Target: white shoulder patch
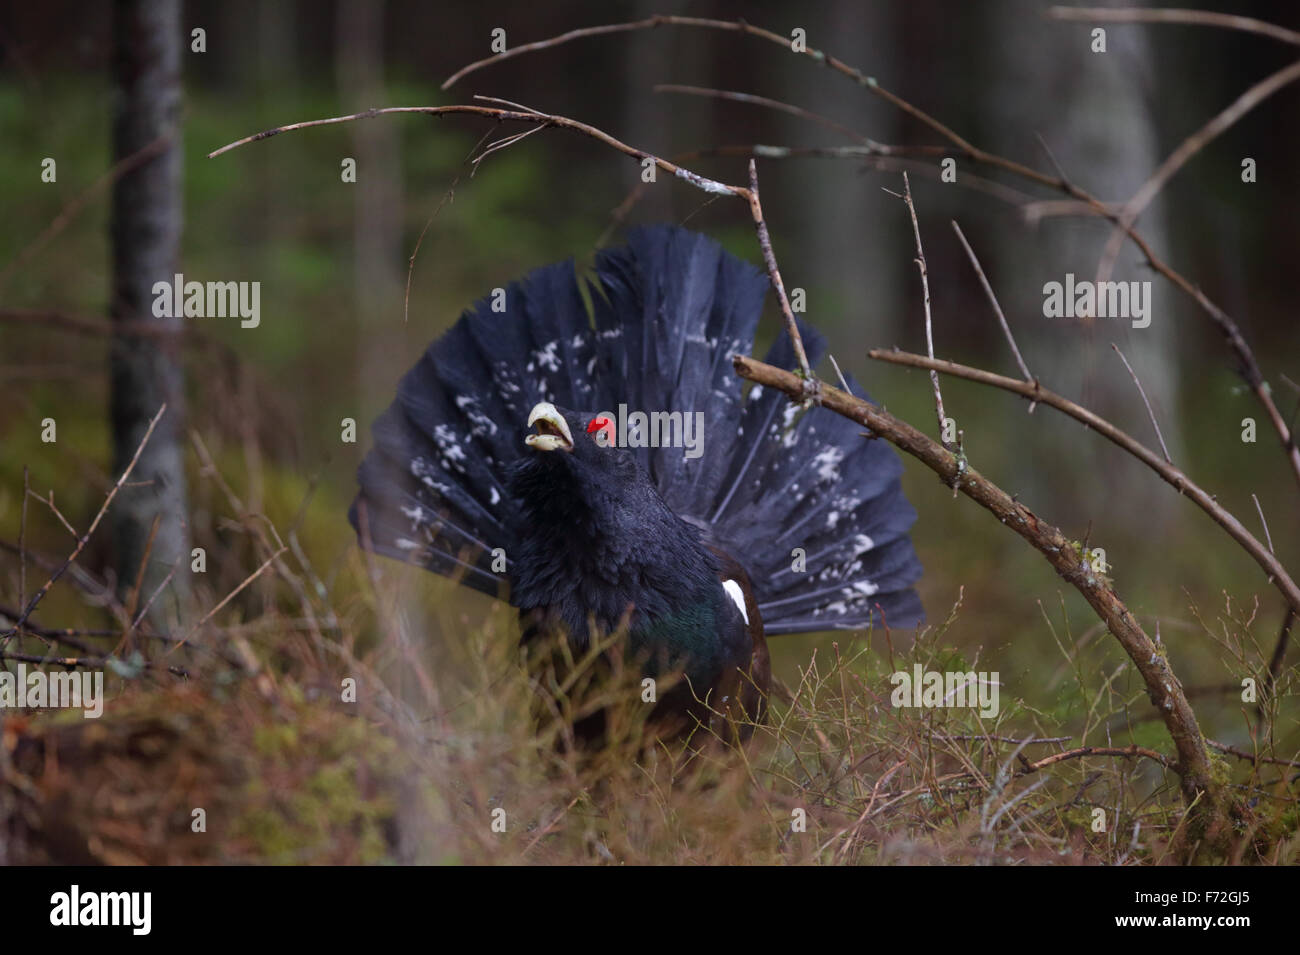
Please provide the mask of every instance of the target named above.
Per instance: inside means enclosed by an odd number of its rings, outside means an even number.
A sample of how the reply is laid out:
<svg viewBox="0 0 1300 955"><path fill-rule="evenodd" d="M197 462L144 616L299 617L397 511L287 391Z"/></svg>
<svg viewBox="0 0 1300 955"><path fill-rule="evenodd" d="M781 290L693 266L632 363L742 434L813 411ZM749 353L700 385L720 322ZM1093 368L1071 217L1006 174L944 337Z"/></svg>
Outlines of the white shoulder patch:
<svg viewBox="0 0 1300 955"><path fill-rule="evenodd" d="M723 580L723 588L737 606L746 624L749 623L743 591L739 584L734 580Z"/></svg>

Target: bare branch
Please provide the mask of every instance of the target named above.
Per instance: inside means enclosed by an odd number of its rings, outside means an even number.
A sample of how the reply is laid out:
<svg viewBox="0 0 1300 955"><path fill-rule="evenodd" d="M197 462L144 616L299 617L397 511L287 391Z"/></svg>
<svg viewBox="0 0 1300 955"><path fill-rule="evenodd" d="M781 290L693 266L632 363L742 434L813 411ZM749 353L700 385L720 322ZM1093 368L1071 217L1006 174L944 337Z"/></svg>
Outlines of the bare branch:
<svg viewBox="0 0 1300 955"><path fill-rule="evenodd" d="M815 393L816 383L812 373L792 309L786 293L772 248L768 230L761 207L755 161L751 159L749 163L749 203L764 261L772 284L777 294L784 319L806 386L806 397Z"/></svg>
<svg viewBox="0 0 1300 955"><path fill-rule="evenodd" d="M208 158L214 158L239 147L287 132L303 129L345 123L382 116L408 113L438 116L459 114L480 116L503 121L514 121L537 125L553 126L580 133L636 159L652 161L657 167L707 192L733 195L749 200L749 191L743 187L729 185L700 176L673 163L628 145L593 126L559 115L541 113L527 108L516 110L493 107L459 104L439 107L390 107L330 118L293 123L263 131L225 145L208 154Z"/></svg>
<svg viewBox="0 0 1300 955"><path fill-rule="evenodd" d="M1272 94L1300 78L1300 61L1296 61L1251 87L1226 108L1181 143L1125 205L1119 215L1103 253L1098 272L1098 281L1108 280L1125 237L1138 218L1168 181L1198 152L1207 144L1225 131Z"/></svg>
<svg viewBox="0 0 1300 955"><path fill-rule="evenodd" d="M811 60L840 74L932 129L958 149L960 155L974 163L991 166L1075 198L1098 215L1118 223L1120 214L1093 195L1062 177L1055 177L976 147L930 115L880 85L876 79L815 48L808 47L802 53ZM1193 283L1158 257L1144 238L1130 224L1124 232L1140 250L1147 264L1197 303L1222 332L1228 344L1240 361L1241 373L1266 412L1281 441L1296 480L1300 484L1300 451L1284 418L1278 410L1255 356L1234 320ZM496 62L533 51L551 48L581 38L612 33L651 29L663 25L713 29L754 36L790 49L788 38L741 21L732 22L683 17L655 16L643 20L576 30L549 39L517 47L503 53L477 61L457 72L443 86L444 90L469 73Z"/></svg>
<svg viewBox="0 0 1300 955"><path fill-rule="evenodd" d="M1194 9L1123 9L1103 7L1071 7L1057 6L1049 9L1045 14L1050 18L1080 22L1149 23L1198 25L1229 29L1259 34L1293 45L1300 45L1300 33L1254 18Z"/></svg>
<svg viewBox="0 0 1300 955"><path fill-rule="evenodd" d="M1062 761L1092 756L1131 757L1138 756L1156 761L1166 768L1172 768L1172 761L1164 755L1153 750L1133 744L1125 747L1100 747L1086 746L1050 755L1035 761L1024 760L1021 764L1024 768L1021 775L1038 771L1046 767Z"/></svg>
<svg viewBox="0 0 1300 955"><path fill-rule="evenodd" d="M195 334L182 328L171 328L147 320L112 323L96 317L77 315L55 310L41 309L18 309L0 308L0 322L56 329L83 336L111 336L117 334L127 334L150 338L188 337Z"/></svg>
<svg viewBox="0 0 1300 955"><path fill-rule="evenodd" d="M1036 744L1057 744L1071 741L1073 737L1069 736L1055 737L1040 737L1018 738L995 735L965 734L955 735L932 735L930 739L941 741L990 741L1021 745Z"/></svg>
<svg viewBox="0 0 1300 955"><path fill-rule="evenodd" d="M908 174L903 172L904 190L903 198L907 206L913 229L917 255L915 261L919 270L923 292L925 328L928 355L933 359L934 351L930 292L928 284L928 272L919 229L919 225L911 192ZM950 443L942 437L945 430L946 415L944 409L938 373L932 370L930 374L935 400L939 432L943 446L951 450Z"/></svg>
<svg viewBox="0 0 1300 955"><path fill-rule="evenodd" d="M626 144L595 127L567 117L539 112L528 107L514 109L469 105L452 105L440 107L390 107L337 117L294 123L266 130L228 144L207 154L213 158L244 145L266 139L284 132L374 118L379 116L412 113L434 116L457 114L476 115L504 121L518 121L539 127L552 126L580 133L636 159L646 161L705 192L714 195L730 195L745 200L749 206L766 266L781 305L784 318L802 374L808 383L808 397L815 395L816 385L773 252L758 193L756 167L750 159L750 187L732 185L701 176L678 164ZM518 140L520 135L502 140L490 147L484 154Z"/></svg>
<svg viewBox="0 0 1300 955"><path fill-rule="evenodd" d="M1120 215L1095 197L1062 177L1053 177L1023 165L977 148L944 125L878 84L874 79L815 48L807 48L805 55L856 82L873 94L881 97L937 132L959 149L972 162L990 165L1072 196L1112 222L1120 223ZM1130 223L1123 231L1138 247L1151 267L1196 301L1221 329L1230 347L1240 359L1243 375L1264 408L1283 445L1296 479L1300 483L1300 451L1285 420L1278 410L1252 351L1234 321L1196 286L1159 259ZM649 29L662 25L697 27L736 32L756 36L788 48L788 38L744 23L679 17L656 16L645 20L572 31L561 36L516 48L469 65L447 80L444 89L468 73L494 62L532 51L549 48L579 38L607 33Z"/></svg>
<svg viewBox="0 0 1300 955"><path fill-rule="evenodd" d="M999 388L1055 408L1084 424L1145 463L1168 483L1199 506L1253 557L1291 606L1300 611L1300 590L1274 555L1230 513L1179 469L1098 415L1045 388L1038 382L1025 382L944 360L933 360L924 356L893 350L877 350L868 351L868 357L890 363L932 370Z"/></svg>
<svg viewBox="0 0 1300 955"><path fill-rule="evenodd" d="M1206 739L1207 745L1219 751L1256 764L1266 764L1281 765L1300 769L1300 762L1278 758L1261 756L1243 751L1238 748L1212 740Z"/></svg>
<svg viewBox="0 0 1300 955"><path fill-rule="evenodd" d="M823 384L822 405L860 424L922 462L949 485L961 491L1030 543L1088 602L1122 646L1143 681L1172 738L1179 761L1171 767L1180 775L1183 797L1206 827L1220 826L1228 809L1221 789L1215 786L1205 742L1182 688L1161 654L1104 576L1088 573L1081 554L1060 530L1039 517L952 453L902 420L833 386ZM788 372L738 354L732 361L739 376L798 398L804 390L800 378Z"/></svg>

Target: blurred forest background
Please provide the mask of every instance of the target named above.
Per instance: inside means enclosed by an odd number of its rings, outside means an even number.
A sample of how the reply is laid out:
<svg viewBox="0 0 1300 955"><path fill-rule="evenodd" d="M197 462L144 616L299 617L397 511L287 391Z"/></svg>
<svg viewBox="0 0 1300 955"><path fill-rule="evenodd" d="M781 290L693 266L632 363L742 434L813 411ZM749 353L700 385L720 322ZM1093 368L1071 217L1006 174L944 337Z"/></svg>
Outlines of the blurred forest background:
<svg viewBox="0 0 1300 955"><path fill-rule="evenodd" d="M235 319L196 319L185 348L186 419L250 509L298 526L304 548L327 583L356 555L346 513L371 419L390 401L397 379L473 299L540 264L589 257L639 176L638 164L584 137L548 129L486 159L471 179L464 159L495 124L472 118L391 117L291 133L208 160L209 151L265 128L383 106L461 104L482 93L582 120L663 157L719 145L839 146L853 141L794 115L741 103L654 90L663 82L757 94L811 109L881 143L935 144L935 134L840 76L756 39L706 30L662 29L583 40L488 67L443 92L439 85L463 65L489 55L492 29L502 27L511 47L581 27L666 13L745 20L787 36L793 28L983 147L1050 173L1055 159L1072 180L1109 202L1128 199L1176 145L1250 85L1287 63L1294 52L1263 37L1199 27L1107 24L1108 52L1089 52L1091 24L1051 21L1033 0L780 3L776 2L424 3L194 1L183 4L182 30L205 29L206 52L183 52L183 272L187 279L261 282L261 325L244 330ZM891 194L909 169L929 267L937 355L1016 375L1004 338L948 221L957 219L981 259L1031 369L1044 383L1155 446L1148 415L1111 343L1119 344L1144 383L1174 461L1260 535L1255 494L1284 564L1300 558L1294 483L1273 434L1207 317L1124 246L1116 277L1153 281L1152 325L1044 319L1043 283L1092 276L1111 227L1096 219L1059 217L1028 224L1005 193L978 187L977 176L1041 200L1057 197L959 160L957 184L941 183L936 163L799 158L758 161L765 211L786 285L807 290L807 319L828 335L833 355L889 410L934 434L928 376L868 360L872 346L924 351L923 311L907 208ZM1208 735L1249 746L1238 693L1240 669L1220 643L1225 629L1273 649L1284 607L1255 564L1210 521L1131 457L1056 413L988 388L945 379L944 396L974 466L1071 535L1105 549L1119 591L1150 632L1161 632ZM111 168L111 5L53 1L0 8L0 271L0 307L102 318L110 300L109 184L67 209ZM1295 322L1295 223L1300 215L1300 87L1285 88L1210 145L1170 182L1138 224L1154 249L1238 320L1288 418L1300 398L1279 376L1300 380ZM1042 711L1064 706L1062 643L1078 642L1074 666L1101 679L1124 660L1081 599L1020 540L909 460L904 484L920 515L913 536L927 572L920 589L931 620L942 621L963 592L962 610L944 636L972 661L1002 674L1003 693ZM26 466L31 488L84 529L110 486L107 339L48 323L0 321L0 540L18 541ZM685 222L754 262L760 256L745 206L660 176L625 222ZM478 595L437 587L454 611L423 616L418 629L432 647L454 643L492 608ZM98 614L74 588L55 588L37 615L60 626L93 626ZM67 554L69 537L50 513L29 507L26 546L51 555ZM788 683L829 635L774 640L777 670ZM1235 2L1232 11L1300 28L1294 3ZM688 160L694 172L741 184L746 161L726 156ZM196 528L225 506L217 491L197 480L190 491ZM78 563L93 575L106 575L109 539L97 535ZM1115 680L1135 700L1134 723L1150 714L1138 678L1122 670ZM262 559L231 548L227 578L239 581ZM17 558L1 551L5 603L14 604ZM1139 743L1166 745L1158 721L1133 731ZM361 425L356 445L338 440L343 417ZM43 418L58 420L58 444L40 442ZM340 181L342 158L357 158L357 183ZM1259 421L1258 442L1242 443L1242 418ZM408 260L434 212L413 267L404 321ZM57 183L40 181L43 158L57 158ZM780 315L770 299L762 333L774 336ZM1254 158L1259 181L1243 184L1240 164ZM1277 731L1295 740L1295 706ZM188 470L201 469L193 447L183 440Z"/></svg>

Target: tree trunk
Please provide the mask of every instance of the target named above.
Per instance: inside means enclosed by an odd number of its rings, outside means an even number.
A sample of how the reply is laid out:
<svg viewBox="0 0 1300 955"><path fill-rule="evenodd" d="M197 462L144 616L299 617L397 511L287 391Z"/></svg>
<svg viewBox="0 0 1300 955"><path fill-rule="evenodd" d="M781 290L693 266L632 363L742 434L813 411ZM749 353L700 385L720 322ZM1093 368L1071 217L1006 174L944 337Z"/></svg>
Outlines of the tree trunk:
<svg viewBox="0 0 1300 955"><path fill-rule="evenodd" d="M182 429L182 375L176 336L142 335L121 326L141 321L162 330L178 331L180 319L153 317L153 283L172 280L178 265L182 220L180 120L181 97L180 66L182 43L179 0L117 0L114 6L114 49L112 67L114 88L113 155L119 161L152 147L152 155L117 180L113 191L110 227L113 279L110 313L116 327L110 352L111 414L114 476L120 475L136 454L151 420L165 402L167 409L112 507L111 522L119 597L129 609L147 602L176 562L189 560L189 541L183 461L178 442ZM177 618L190 568L180 566L166 592L153 601L149 618L159 624ZM162 137L169 137L160 150L154 144Z"/></svg>
<svg viewBox="0 0 1300 955"><path fill-rule="evenodd" d="M368 121L351 125L352 156L357 164L356 183L340 187L353 190L355 213L353 235L355 296L358 316L357 347L358 379L362 384L359 422L383 409L375 403L377 394L386 394L395 378L392 355L404 353L406 329L401 320L409 249L403 246L403 187L398 124ZM341 4L337 12L336 57L340 104L346 110L361 110L389 102L383 74L385 3Z"/></svg>
<svg viewBox="0 0 1300 955"><path fill-rule="evenodd" d="M898 175L865 174L859 164L821 159L789 160L785 189L776 185L784 169L760 162L760 178L768 171L774 188L762 191L774 233L795 233L790 225L803 224L800 246L781 262L787 285L807 291L807 319L832 338L831 352L846 372L859 374L870 387L871 373L859 349L850 348L851 343L908 342L916 327L908 328L909 305L915 300L915 269L892 241L907 212L880 187L899 188ZM803 9L790 25L807 29L808 43L872 75L891 77L898 74L900 12L888 5L835 0ZM898 111L876 98L851 89L841 76L800 63L800 69L786 71L786 90L759 89L782 100L818 112L828 112L826 104L848 103L852 109L835 110L833 118L877 141L892 143L902 139ZM778 124L786 130L777 143L848 145L853 141L798 117L778 115Z"/></svg>

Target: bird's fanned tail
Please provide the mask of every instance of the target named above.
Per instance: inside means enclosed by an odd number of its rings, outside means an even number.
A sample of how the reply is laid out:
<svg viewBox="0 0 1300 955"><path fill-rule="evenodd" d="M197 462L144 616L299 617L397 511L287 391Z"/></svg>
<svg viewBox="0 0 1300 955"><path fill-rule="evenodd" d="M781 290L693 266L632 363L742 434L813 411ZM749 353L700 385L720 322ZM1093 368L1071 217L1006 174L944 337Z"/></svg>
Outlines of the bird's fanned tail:
<svg viewBox="0 0 1300 955"><path fill-rule="evenodd" d="M358 471L361 489L350 515L364 542L380 553L414 562L495 595L505 584L521 511L506 491L505 470L526 453L522 429L530 408L541 401L590 412L703 415L698 447L688 456L682 446L630 447L665 502L747 570L768 634L866 627L884 618L892 626L915 626L923 617L913 585L922 572L907 533L917 516L900 489L901 461L884 441L864 439L859 426L823 408L803 411L777 392L745 387L730 367L732 354L749 354L769 283L766 273L726 253L714 241L677 227L634 229L625 247L601 251L586 302L571 262L548 266L505 288L504 311L493 311L500 298L476 302L401 380L396 401L374 424L374 447ZM783 368L794 364L790 341L783 332L765 359ZM800 332L812 363L825 353L825 340L803 323ZM619 434L620 442L634 445L638 436Z"/></svg>

